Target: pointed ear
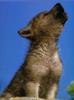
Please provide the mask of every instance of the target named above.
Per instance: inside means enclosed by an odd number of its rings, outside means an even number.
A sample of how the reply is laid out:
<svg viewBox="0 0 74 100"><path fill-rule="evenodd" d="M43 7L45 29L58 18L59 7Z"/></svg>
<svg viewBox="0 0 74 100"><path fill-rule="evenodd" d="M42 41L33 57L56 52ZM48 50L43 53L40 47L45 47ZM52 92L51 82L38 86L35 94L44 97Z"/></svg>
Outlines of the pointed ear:
<svg viewBox="0 0 74 100"><path fill-rule="evenodd" d="M32 31L31 33L31 28L32 27L28 26L24 28L22 28L22 29L18 31L19 35L25 38L27 38L31 39L33 35Z"/></svg>

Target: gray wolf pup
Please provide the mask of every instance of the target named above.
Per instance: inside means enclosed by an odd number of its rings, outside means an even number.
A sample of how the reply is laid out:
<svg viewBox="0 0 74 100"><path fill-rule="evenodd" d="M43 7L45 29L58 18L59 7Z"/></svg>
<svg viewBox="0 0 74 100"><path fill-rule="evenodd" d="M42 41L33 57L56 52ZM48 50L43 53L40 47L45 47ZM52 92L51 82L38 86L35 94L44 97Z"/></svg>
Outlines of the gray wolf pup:
<svg viewBox="0 0 74 100"><path fill-rule="evenodd" d="M50 11L46 11L39 14L32 19L27 26L19 31L20 36L24 37L25 38L29 38L27 39L31 40L31 44L30 49L25 61L24 62L21 68L16 72L15 76L11 82L7 89L6 89L4 94L11 96L25 96L46 98L48 100L54 100L56 96L58 89L58 85L60 77L62 73L62 65L60 57L59 57L57 45L60 34L64 26L64 25L68 18L67 19L67 15L64 10L61 4L57 3Z"/></svg>

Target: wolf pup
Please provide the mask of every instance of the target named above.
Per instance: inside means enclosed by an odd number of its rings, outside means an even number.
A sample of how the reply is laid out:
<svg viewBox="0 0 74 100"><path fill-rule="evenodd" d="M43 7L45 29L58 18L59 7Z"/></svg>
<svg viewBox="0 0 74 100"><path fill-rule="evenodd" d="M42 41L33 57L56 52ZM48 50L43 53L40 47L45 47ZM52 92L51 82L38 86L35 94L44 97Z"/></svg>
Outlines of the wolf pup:
<svg viewBox="0 0 74 100"><path fill-rule="evenodd" d="M27 38L30 40L31 40L31 44L30 49L25 62L24 62L22 66L17 72L15 76L8 87L5 92L6 95L16 96L20 96L37 97L44 98L48 100L54 100L56 96L58 89L58 85L59 81L62 71L62 65L61 60L58 53L57 45L60 34L64 26L64 25L68 18L67 19L67 15L64 10L62 6L59 3L55 5L50 11L46 11L39 14L31 20L29 24L24 28L19 31L19 33L22 37Z"/></svg>

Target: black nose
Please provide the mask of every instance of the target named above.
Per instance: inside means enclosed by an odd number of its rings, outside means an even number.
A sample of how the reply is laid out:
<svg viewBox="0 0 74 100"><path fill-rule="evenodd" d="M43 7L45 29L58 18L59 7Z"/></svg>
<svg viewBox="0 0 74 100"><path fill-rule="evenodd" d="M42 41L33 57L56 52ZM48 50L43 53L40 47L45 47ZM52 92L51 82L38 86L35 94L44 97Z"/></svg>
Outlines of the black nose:
<svg viewBox="0 0 74 100"><path fill-rule="evenodd" d="M60 3L57 3L55 6L56 8L62 12L64 12L64 9Z"/></svg>
<svg viewBox="0 0 74 100"><path fill-rule="evenodd" d="M57 3L54 8L56 9L55 14L55 18L60 19L61 23L64 24L66 23L64 22L66 22L68 18L66 12L65 13L64 9L60 3Z"/></svg>

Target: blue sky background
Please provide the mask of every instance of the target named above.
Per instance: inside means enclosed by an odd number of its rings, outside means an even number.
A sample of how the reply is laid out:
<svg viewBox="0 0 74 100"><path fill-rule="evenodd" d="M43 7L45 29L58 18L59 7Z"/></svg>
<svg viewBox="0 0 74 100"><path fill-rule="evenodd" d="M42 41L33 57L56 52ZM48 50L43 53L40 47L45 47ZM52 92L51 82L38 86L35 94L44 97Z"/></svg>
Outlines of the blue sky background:
<svg viewBox="0 0 74 100"><path fill-rule="evenodd" d="M74 0L9 0L11 1L4 0L0 1L0 95L2 92L7 86L17 70L20 66L24 60L28 51L29 45L30 45L30 41L26 39L21 38L17 33L18 30L26 25L32 18L34 16L40 12L42 11L49 10L57 3L60 2L63 6L68 15L69 18L66 24L65 23L64 31L63 31L59 41L58 48L59 46L59 52L61 56L63 63L63 69L64 69L60 82L60 86L59 90L58 97L62 98L63 96L64 98L68 97L67 93L66 92L66 88L71 81L74 80Z"/></svg>

